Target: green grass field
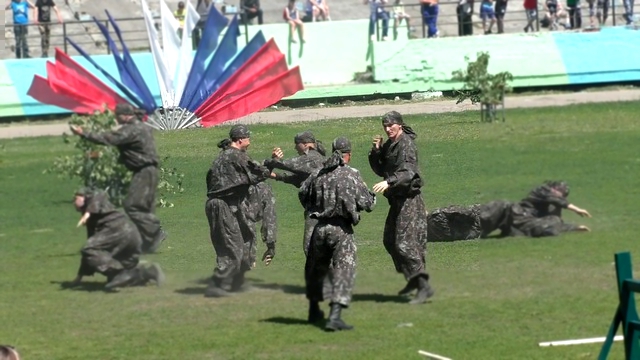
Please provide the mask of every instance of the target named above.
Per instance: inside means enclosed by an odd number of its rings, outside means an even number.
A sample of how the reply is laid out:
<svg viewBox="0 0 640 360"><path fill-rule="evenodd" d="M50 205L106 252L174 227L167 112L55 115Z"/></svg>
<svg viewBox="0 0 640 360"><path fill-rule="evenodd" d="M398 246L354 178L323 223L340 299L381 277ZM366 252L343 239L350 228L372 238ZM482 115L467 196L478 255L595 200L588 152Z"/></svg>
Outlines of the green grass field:
<svg viewBox="0 0 640 360"><path fill-rule="evenodd" d="M0 160L0 342L15 345L26 359L419 359L421 349L455 359L596 359L600 344L540 349L538 342L605 336L617 304L613 253L630 250L640 264L637 217L640 182L640 103L613 104L507 111L507 123L480 124L478 112L406 117L418 134L422 171L426 181L423 195L429 209L450 204L470 204L503 198L519 201L533 187L548 179L564 179L571 185L570 201L592 212L589 220L567 212L565 221L585 223L593 232L541 239L515 238L428 244L428 267L437 294L429 304L413 306L394 294L405 285L382 245L382 231L388 205L381 196L375 209L356 228L359 262L353 305L342 316L357 328L352 332L328 333L305 323L307 304L304 294L302 238L303 216L295 188L275 182L279 232L276 258L269 268L261 264L248 275L256 290L223 299L204 298L204 283L216 263L204 211L206 170L218 152L215 143L226 136L229 127L160 133L156 137L161 156L171 156L165 165L176 166L186 175L185 193L170 198L177 207L157 211L170 236L159 252L143 259L161 263L167 275L166 287L127 288L115 294L101 291L104 277L87 278L84 289L62 291L58 282L74 279L86 230L75 227L79 217L70 202L76 184L41 173L56 156L74 151L59 138L36 138L2 141ZM379 119L254 126L250 156L263 160L274 146L282 146L286 156L294 156L293 135L309 128L328 145L335 136L346 135L354 142L353 166L360 169L369 187L379 180L369 168L366 158L372 135L383 134ZM622 344L618 342L610 359L623 359Z"/></svg>

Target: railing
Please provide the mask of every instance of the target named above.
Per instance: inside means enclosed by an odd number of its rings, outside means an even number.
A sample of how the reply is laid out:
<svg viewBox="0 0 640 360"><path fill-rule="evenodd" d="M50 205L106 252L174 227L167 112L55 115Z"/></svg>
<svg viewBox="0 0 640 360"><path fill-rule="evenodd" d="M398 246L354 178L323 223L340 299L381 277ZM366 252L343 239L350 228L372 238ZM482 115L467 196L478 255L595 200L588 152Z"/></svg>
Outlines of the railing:
<svg viewBox="0 0 640 360"><path fill-rule="evenodd" d="M90 54L103 53L110 54L111 52L104 37L93 20L74 20L61 23L53 22L47 24L50 28L50 37L49 41L50 51L56 47L60 48L66 53L72 55L80 55L64 39L68 37ZM144 17L132 17L115 19L126 45L131 52L145 52L150 50ZM42 24L28 23L27 43L31 49L40 47L41 36L38 27ZM100 23L105 26L116 43L117 48L121 51L121 47L109 21L100 19ZM159 23L160 17L154 17L156 30L158 30L159 40L162 41L162 34ZM244 36L245 42L249 43L248 32L248 25L244 24L241 32ZM15 53L15 45L13 41L7 48ZM9 23L4 26L9 29L13 24ZM140 22L135 27L131 26L133 22ZM9 38L4 40L8 42Z"/></svg>

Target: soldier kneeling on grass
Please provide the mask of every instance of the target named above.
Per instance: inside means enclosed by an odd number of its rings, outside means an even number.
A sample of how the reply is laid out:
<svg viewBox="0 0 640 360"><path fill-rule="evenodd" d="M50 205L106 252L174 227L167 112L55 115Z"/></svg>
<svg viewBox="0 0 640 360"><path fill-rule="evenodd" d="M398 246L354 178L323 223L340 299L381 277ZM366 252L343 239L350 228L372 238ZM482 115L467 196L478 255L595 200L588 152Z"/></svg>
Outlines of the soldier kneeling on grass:
<svg viewBox="0 0 640 360"><path fill-rule="evenodd" d="M117 210L109 200L108 195L102 191L94 191L86 188L76 192L74 203L76 210L83 214L77 226L86 225L88 239L81 251L82 258L77 277L69 286L78 286L84 276L91 276L97 272L107 277L106 289L131 286L143 285L153 279L159 286L164 279L164 275L159 265L154 263L148 267L142 267L139 263L142 242L139 232L123 212Z"/></svg>

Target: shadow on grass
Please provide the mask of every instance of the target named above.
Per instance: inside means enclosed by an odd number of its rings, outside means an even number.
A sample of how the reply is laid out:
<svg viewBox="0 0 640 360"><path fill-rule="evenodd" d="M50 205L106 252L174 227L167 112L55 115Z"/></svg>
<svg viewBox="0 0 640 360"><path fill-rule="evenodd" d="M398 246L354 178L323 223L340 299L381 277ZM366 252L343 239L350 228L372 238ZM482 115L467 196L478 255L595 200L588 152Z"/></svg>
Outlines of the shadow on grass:
<svg viewBox="0 0 640 360"><path fill-rule="evenodd" d="M293 285L281 284L274 284L276 283L269 284L265 284L255 283L251 281L253 287L260 289L281 291L288 294L305 294L306 290L304 286Z"/></svg>
<svg viewBox="0 0 640 360"><path fill-rule="evenodd" d="M283 317L277 316L269 318L260 320L260 322L264 322L282 325L298 325L313 326L324 330L324 321L320 321L315 323L310 323L304 319Z"/></svg>
<svg viewBox="0 0 640 360"><path fill-rule="evenodd" d="M175 290L175 293L177 293L185 295L204 295L205 291L206 291L206 287L188 287L181 289Z"/></svg>
<svg viewBox="0 0 640 360"><path fill-rule="evenodd" d="M51 281L50 284L59 284L59 290L63 291L65 290L76 291L97 292L112 293L116 293L117 291L106 289L104 283L94 282L83 282L77 285L73 286L71 281Z"/></svg>
<svg viewBox="0 0 640 360"><path fill-rule="evenodd" d="M354 294L351 301L357 302L361 301L362 302L368 301L380 303L386 303L390 302L401 303L407 303L411 300L404 296L396 295L374 294Z"/></svg>

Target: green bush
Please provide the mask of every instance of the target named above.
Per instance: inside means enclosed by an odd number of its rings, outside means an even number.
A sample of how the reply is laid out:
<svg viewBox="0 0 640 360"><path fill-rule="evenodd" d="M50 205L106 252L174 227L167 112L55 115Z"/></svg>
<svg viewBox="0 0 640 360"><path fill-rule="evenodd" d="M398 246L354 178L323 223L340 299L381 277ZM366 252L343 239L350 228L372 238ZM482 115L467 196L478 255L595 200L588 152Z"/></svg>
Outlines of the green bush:
<svg viewBox="0 0 640 360"><path fill-rule="evenodd" d="M118 162L119 152L115 147L96 144L78 136L62 134L63 143L73 145L78 152L71 156L58 156L49 169L44 170L44 174L54 174L61 178L67 178L78 181L79 185L105 190L109 195L114 205L121 206L126 195L131 179L131 172ZM161 166L159 169L160 177L158 188L157 203L158 207L174 207L173 203L168 200L168 196L183 192L183 175L175 168L165 168ZM69 122L70 125L78 125L88 132L97 132L108 131L117 125L115 118L111 112L106 111L89 116L74 115ZM161 160L161 165L167 161L168 157Z"/></svg>

